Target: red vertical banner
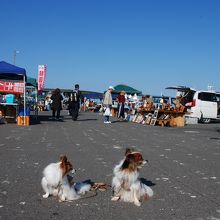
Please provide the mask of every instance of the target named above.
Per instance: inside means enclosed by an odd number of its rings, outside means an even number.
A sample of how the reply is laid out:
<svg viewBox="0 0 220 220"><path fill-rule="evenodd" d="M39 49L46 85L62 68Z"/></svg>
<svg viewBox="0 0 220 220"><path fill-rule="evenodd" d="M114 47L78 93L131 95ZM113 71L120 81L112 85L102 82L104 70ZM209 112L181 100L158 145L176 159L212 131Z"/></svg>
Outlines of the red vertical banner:
<svg viewBox="0 0 220 220"><path fill-rule="evenodd" d="M46 75L46 65L38 65L38 90L40 91L44 88Z"/></svg>

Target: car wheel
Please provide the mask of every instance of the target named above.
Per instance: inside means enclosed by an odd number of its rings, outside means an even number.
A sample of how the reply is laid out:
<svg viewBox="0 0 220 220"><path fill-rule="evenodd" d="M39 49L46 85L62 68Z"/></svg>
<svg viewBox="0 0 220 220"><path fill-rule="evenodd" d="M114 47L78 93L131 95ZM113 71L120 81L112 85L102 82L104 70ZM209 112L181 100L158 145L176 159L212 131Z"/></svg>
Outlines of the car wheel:
<svg viewBox="0 0 220 220"><path fill-rule="evenodd" d="M207 124L211 122L211 119L209 118L203 118L202 117L201 122Z"/></svg>

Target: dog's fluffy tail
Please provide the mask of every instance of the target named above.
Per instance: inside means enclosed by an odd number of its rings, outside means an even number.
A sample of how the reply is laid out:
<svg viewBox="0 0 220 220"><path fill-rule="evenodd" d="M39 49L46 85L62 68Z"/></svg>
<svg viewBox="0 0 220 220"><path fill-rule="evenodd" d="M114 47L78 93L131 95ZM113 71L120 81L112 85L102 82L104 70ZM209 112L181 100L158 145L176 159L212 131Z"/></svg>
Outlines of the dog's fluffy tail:
<svg viewBox="0 0 220 220"><path fill-rule="evenodd" d="M149 187L145 185L146 192L150 198L151 197L152 197L154 193L153 194L153 190Z"/></svg>
<svg viewBox="0 0 220 220"><path fill-rule="evenodd" d="M90 191L91 187L91 183L87 181L82 181L84 182L76 182L74 185L74 187L78 195L79 194L83 195L87 192Z"/></svg>

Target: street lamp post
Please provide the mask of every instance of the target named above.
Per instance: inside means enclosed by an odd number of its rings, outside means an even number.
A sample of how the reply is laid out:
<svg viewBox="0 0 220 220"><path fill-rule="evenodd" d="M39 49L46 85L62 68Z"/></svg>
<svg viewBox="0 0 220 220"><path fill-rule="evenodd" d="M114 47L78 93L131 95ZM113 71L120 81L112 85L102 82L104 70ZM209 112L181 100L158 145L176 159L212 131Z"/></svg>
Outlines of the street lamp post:
<svg viewBox="0 0 220 220"><path fill-rule="evenodd" d="M13 54L14 56L13 59L14 57L13 62L14 66L16 63L16 55L20 52L18 50L14 50L14 54Z"/></svg>

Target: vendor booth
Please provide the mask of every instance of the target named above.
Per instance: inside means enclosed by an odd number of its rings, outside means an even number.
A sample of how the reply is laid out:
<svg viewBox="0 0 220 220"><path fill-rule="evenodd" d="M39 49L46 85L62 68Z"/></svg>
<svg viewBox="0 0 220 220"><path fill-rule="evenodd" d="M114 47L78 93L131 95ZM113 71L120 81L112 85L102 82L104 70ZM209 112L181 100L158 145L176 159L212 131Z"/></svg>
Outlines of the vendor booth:
<svg viewBox="0 0 220 220"><path fill-rule="evenodd" d="M114 90L112 91L112 95L113 103L111 111L112 116L117 116L118 112L118 97L121 92L123 92L125 96L126 101L124 107L126 115L130 112L128 111L131 110L135 108L135 106L139 104L139 97L141 97L142 92L134 88L124 84L119 84L115 86L114 85Z"/></svg>
<svg viewBox="0 0 220 220"><path fill-rule="evenodd" d="M160 105L155 105L151 96L143 96L143 105L138 109L136 114L135 115L132 119L133 123L134 122L150 125L159 125L163 127L165 126L169 126L174 127L174 126L179 127L183 127L185 124L185 110L184 106L183 106L178 103L178 99L173 100L174 104L174 105L166 101L164 97L162 97L160 101Z"/></svg>
<svg viewBox="0 0 220 220"><path fill-rule="evenodd" d="M28 77L27 75L26 86L26 91L29 96L28 96L26 101L27 105L30 110L35 112L35 117L37 117L38 113L38 84L36 78Z"/></svg>
<svg viewBox="0 0 220 220"><path fill-rule="evenodd" d="M23 116L24 117L18 118L18 119L22 120L22 125L27 125L29 122L29 118L25 117L27 116L26 103L26 93L25 95L26 87L26 70L23 68L21 68L3 61L1 61L0 64L0 92L1 96L0 103L0 111L1 115L0 116L6 120L8 122L17 122L18 111L21 109L19 108L22 104ZM21 96L23 96L23 101L21 100Z"/></svg>

